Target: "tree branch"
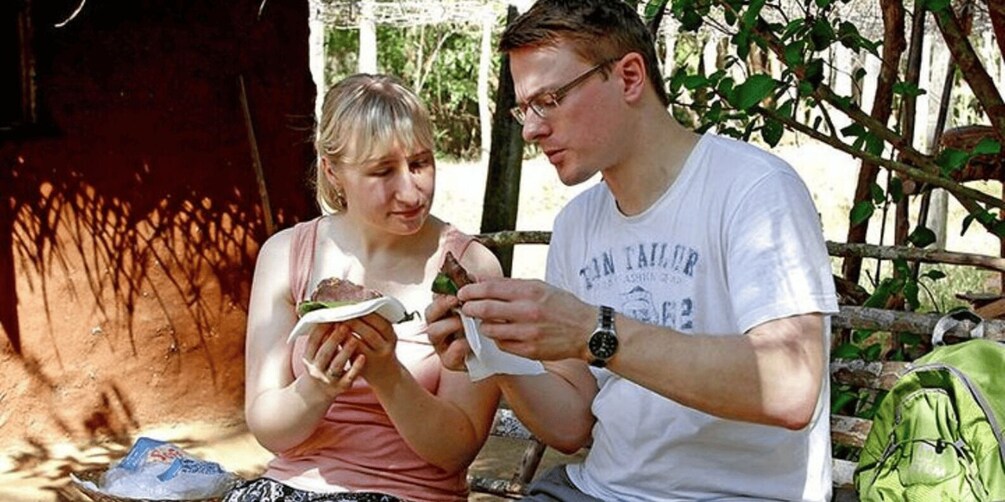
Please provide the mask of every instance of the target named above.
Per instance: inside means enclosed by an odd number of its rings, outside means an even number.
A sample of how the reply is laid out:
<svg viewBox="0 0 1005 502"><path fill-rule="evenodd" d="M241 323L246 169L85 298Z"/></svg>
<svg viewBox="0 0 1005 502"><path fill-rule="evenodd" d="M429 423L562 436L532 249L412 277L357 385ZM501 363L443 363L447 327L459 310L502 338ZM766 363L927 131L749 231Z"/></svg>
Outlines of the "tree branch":
<svg viewBox="0 0 1005 502"><path fill-rule="evenodd" d="M990 76L984 67L969 41L958 18L950 6L933 13L933 14L949 50L968 84L988 116L1000 139L1005 140L1005 103Z"/></svg>
<svg viewBox="0 0 1005 502"><path fill-rule="evenodd" d="M863 160L866 160L914 179L945 189L954 195L971 213L983 211L974 201L979 201L990 206L1005 209L1005 202L985 193L970 188L938 175L912 167L907 164L873 155L861 150L855 149L840 140L823 134L808 126L781 114L776 111L757 106L753 109L761 114L778 121L790 128L814 138L844 152Z"/></svg>

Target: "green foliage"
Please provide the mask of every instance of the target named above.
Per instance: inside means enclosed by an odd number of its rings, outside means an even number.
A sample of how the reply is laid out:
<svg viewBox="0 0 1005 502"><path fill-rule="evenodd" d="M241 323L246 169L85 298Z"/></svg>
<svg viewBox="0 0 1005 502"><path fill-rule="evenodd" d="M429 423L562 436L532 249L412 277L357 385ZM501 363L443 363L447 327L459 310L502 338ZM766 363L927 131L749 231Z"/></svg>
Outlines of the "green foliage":
<svg viewBox="0 0 1005 502"><path fill-rule="evenodd" d="M481 41L481 29L477 24L455 25L444 24L410 27L378 26L376 34L378 50L378 72L397 75L416 91L428 108L434 121L438 154L458 158L472 158L480 155L480 128L478 112L477 80ZM329 85L355 72L358 65L359 33L357 29L329 29L326 38L326 75ZM498 75L499 54L493 53L491 75ZM493 93L497 85L490 81L489 91Z"/></svg>

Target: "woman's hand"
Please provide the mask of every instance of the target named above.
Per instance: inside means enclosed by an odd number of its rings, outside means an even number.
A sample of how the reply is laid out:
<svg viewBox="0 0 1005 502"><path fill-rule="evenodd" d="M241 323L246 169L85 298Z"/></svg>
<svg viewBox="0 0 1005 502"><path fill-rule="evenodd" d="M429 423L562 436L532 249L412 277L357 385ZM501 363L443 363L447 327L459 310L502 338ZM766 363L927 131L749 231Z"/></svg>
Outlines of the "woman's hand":
<svg viewBox="0 0 1005 502"><path fill-rule="evenodd" d="M303 361L310 377L321 383L325 394L331 399L350 388L356 378L365 368L366 358L361 354L357 354L361 342L351 334L350 327L343 323L336 323L328 329L315 329L309 336L303 357Z"/></svg>
<svg viewBox="0 0 1005 502"><path fill-rule="evenodd" d="M395 351L397 340L397 336L391 323L378 314L374 313L362 317L345 321L346 325L352 333L352 337L359 342L359 350L367 362L361 375L372 385L376 384L381 378L389 376L398 370L399 366Z"/></svg>
<svg viewBox="0 0 1005 502"><path fill-rule="evenodd" d="M434 295L433 302L426 308L427 335L442 363L445 368L456 371L467 371L465 360L471 349L464 335L462 323L459 316L456 312L460 305L460 301L454 295Z"/></svg>

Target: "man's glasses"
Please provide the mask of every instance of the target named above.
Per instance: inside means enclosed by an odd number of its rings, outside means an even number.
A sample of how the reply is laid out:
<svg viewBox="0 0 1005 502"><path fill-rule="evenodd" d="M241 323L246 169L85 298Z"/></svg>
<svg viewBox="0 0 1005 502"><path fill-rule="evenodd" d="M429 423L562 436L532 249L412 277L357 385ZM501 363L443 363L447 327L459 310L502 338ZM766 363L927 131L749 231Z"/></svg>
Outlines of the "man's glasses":
<svg viewBox="0 0 1005 502"><path fill-rule="evenodd" d="M574 89L585 81L591 76L621 58L614 58L600 63L581 74L566 84L552 91L540 93L528 100L526 104L517 106L510 109L511 114L519 124L523 125L526 118L527 109L531 110L542 119L547 118L547 114L553 109L558 107L563 99Z"/></svg>

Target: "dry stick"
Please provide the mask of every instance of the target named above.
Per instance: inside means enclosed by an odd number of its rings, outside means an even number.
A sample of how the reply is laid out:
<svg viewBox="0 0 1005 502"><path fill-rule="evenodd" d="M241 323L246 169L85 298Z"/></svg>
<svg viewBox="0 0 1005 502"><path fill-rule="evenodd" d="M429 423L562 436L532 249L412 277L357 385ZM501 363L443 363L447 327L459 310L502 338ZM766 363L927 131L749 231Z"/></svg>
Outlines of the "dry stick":
<svg viewBox="0 0 1005 502"><path fill-rule="evenodd" d="M900 259L919 262L969 266L998 271L1005 271L1005 258L969 253L954 252L932 249L923 249L905 246L884 246L861 243L841 243L829 241L826 243L829 255L839 257L854 256L887 260ZM490 248L523 244L536 244L545 245L550 243L551 231L500 231L481 234L475 236L481 243Z"/></svg>
<svg viewBox="0 0 1005 502"><path fill-rule="evenodd" d="M274 224L269 197L265 181L252 120L249 107L243 75L239 75L238 79L240 94L240 98L251 151L253 167L255 172L259 194L261 199L267 235L271 236L274 232Z"/></svg>
<svg viewBox="0 0 1005 502"><path fill-rule="evenodd" d="M935 325L943 314L896 311L874 308L851 306L840 306L840 312L832 317L832 327L846 329L859 329L914 333L924 335L930 335L934 330ZM991 340L1005 340L1005 320L987 319L984 322L984 337ZM966 330L953 328L947 335L956 338L964 339L970 337Z"/></svg>

